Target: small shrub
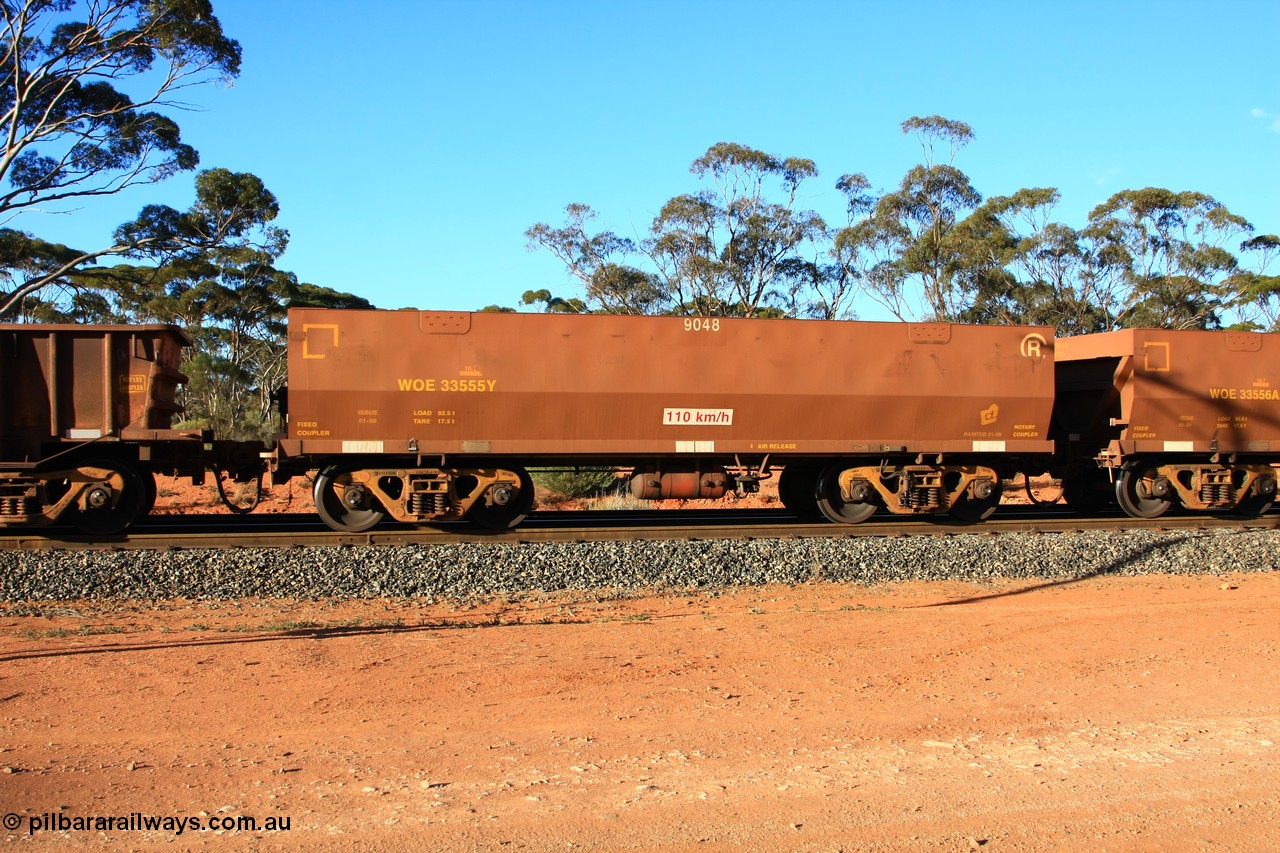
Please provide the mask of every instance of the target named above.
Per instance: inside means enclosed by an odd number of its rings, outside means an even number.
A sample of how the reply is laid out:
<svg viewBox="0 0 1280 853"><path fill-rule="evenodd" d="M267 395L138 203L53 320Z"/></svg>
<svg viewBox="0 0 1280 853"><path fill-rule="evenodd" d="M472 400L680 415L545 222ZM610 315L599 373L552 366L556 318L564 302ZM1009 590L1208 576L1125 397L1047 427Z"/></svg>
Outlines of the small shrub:
<svg viewBox="0 0 1280 853"><path fill-rule="evenodd" d="M584 470L565 469L536 472L531 475L535 484L548 491L552 496L567 500L599 496L614 489L617 479L615 472L608 470L588 469Z"/></svg>
<svg viewBox="0 0 1280 853"><path fill-rule="evenodd" d="M626 511L653 509L650 501L634 497L627 489L623 488L617 490L611 494L603 495L588 502L588 508L595 510Z"/></svg>

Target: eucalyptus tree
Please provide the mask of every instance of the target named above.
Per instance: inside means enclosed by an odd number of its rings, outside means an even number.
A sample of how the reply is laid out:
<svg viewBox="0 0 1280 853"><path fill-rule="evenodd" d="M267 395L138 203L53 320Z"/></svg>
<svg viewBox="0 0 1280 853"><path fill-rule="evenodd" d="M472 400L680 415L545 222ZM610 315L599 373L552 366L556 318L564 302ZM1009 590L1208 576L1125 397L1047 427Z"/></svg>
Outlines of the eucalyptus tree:
<svg viewBox="0 0 1280 853"><path fill-rule="evenodd" d="M713 186L669 199L661 207L641 243L609 231L594 232L589 226L598 214L586 204L569 204L562 228L539 222L524 232L530 248L550 251L585 290L582 300L552 297L548 291L529 291L524 304L543 304L547 310L579 310L637 314L675 313L708 316L773 316L798 313L807 291L826 273L818 263L827 229L819 214L799 208L799 187L818 173L813 161L800 158L782 158L736 143L721 142L712 146L689 167L692 174Z"/></svg>
<svg viewBox="0 0 1280 853"><path fill-rule="evenodd" d="M3 281L29 281L48 276L56 270L73 269L81 253L64 245L51 243L17 230L0 228L0 303L7 299ZM22 322L68 322L70 317L58 298L39 298L34 289L25 296L16 299L7 319Z"/></svg>
<svg viewBox="0 0 1280 853"><path fill-rule="evenodd" d="M1149 188L1118 192L1089 214L1089 223L1082 233L1095 247L1091 266L1098 275L1115 274L1125 291L1115 318L1120 325L1171 328L1218 328L1232 299L1225 286L1239 270L1238 258L1225 246L1252 232L1253 226L1205 193Z"/></svg>
<svg viewBox="0 0 1280 853"><path fill-rule="evenodd" d="M198 166L197 150L182 140L179 125L163 111L176 107L175 96L188 87L234 78L239 72L242 52L237 42L225 36L208 0L1 0L0 62L5 66L0 91L0 117L6 144L0 160L0 224L9 225L25 212L112 195L135 186L155 183ZM110 245L84 250L49 251L31 242L31 255L0 256L7 284L0 293L0 315L22 311L23 301L47 285L67 282L70 273L103 257L215 244L224 235L218 231L163 235L143 228L120 233ZM35 238L20 230L4 228L0 242Z"/></svg>
<svg viewBox="0 0 1280 853"><path fill-rule="evenodd" d="M635 242L609 231L590 234L587 226L599 216L588 204L572 203L565 207L565 224L558 228L545 223L537 223L526 230L525 235L529 249L544 249L557 258L584 289L585 298L562 299L551 295L549 291L526 291L523 304L534 305L543 302L547 311L593 311L622 314L645 314L660 313L669 307L669 300L654 276L627 262L629 257L639 257Z"/></svg>
<svg viewBox="0 0 1280 853"><path fill-rule="evenodd" d="M287 313L290 307L373 308L366 299L313 284L299 282L294 274L277 269L271 250L243 246L219 249L157 267L124 265L98 271L113 278L111 316L121 322L163 322L181 326L194 341L182 368L189 378L182 395L187 419L213 429L224 438L266 438L277 429L270 412L275 393L286 383Z"/></svg>
<svg viewBox="0 0 1280 853"><path fill-rule="evenodd" d="M954 233L962 253L955 277L971 295L971 304L960 316L965 322L1012 324L1042 324L1054 326L1061 334L1077 334L1105 330L1108 326L1107 309L1114 296L1103 289L1106 280L1083 274L1088 259L1078 231L1050 219L1061 194L1054 188L1023 188L1008 196L991 196L956 226Z"/></svg>
<svg viewBox="0 0 1280 853"><path fill-rule="evenodd" d="M1231 295L1231 303L1242 326L1273 332L1280 332L1280 273L1280 235L1259 235L1242 242L1240 248L1242 253L1248 253L1256 261L1256 269L1241 269L1227 282Z"/></svg>
<svg viewBox="0 0 1280 853"><path fill-rule="evenodd" d="M746 317L795 313L798 295L820 275L816 260L828 232L824 221L816 212L798 207L800 185L819 174L812 159L780 157L736 143L719 142L692 163L690 173L711 182L714 188L678 196L665 203L652 223L643 247L657 270L657 276L679 313Z"/></svg>
<svg viewBox="0 0 1280 853"><path fill-rule="evenodd" d="M525 291L520 302L525 305L543 305L542 313L556 313L575 314L586 313L586 304L581 299L575 298L567 299L555 296L547 289Z"/></svg>
<svg viewBox="0 0 1280 853"><path fill-rule="evenodd" d="M837 186L867 214L835 234L834 253L841 275L859 284L863 292L901 319L921 318L954 321L962 315L971 300L972 292L959 286L956 275L964 252L953 232L957 222L983 200L964 173L953 165L956 154L974 138L969 124L935 116L908 118L900 127L902 133L915 135L921 146L922 161L908 170L895 190L876 197L866 195L868 183L863 175L846 175ZM944 148L947 160L940 160Z"/></svg>
<svg viewBox="0 0 1280 853"><path fill-rule="evenodd" d="M215 168L197 176L197 201L185 212L159 205L148 206L137 219L117 228L116 241L123 245L144 245L127 253L142 264L82 268L69 277L78 294L95 296L94 313L76 319L128 322L159 322L179 324L195 342L183 369L191 378L184 391L188 418L202 422L227 437L264 435L274 431L267 418L273 393L285 382L286 312L290 306L371 307L366 300L313 285L299 283L294 275L274 266L287 247L289 233L273 224L279 210L276 199L255 176ZM165 248L166 263L153 264L156 244Z"/></svg>
<svg viewBox="0 0 1280 853"><path fill-rule="evenodd" d="M286 381L286 336L285 309L297 284L294 274L276 270L272 254L248 246L210 251L202 270L192 269L196 274L171 281L168 292L176 303L199 310L198 325L188 327L196 343L187 369L192 379L186 390L187 417L202 420L221 435L248 437L274 431L268 419L273 393Z"/></svg>
<svg viewBox="0 0 1280 853"><path fill-rule="evenodd" d="M75 318L82 321L159 322L179 324L195 342L183 367L190 379L183 391L188 419L200 421L227 437L263 432L271 393L284 382L285 310L298 287L294 275L277 270L273 264L287 246L288 233L270 224L279 209L275 199L255 176L211 169L197 177L197 202L185 213L163 206L148 206L137 219L121 226L115 234L118 244L139 246L126 254L143 263L78 269L67 278L79 298L92 295L92 309ZM168 255L165 263L152 264L154 245L163 245ZM221 238L209 246L202 236L220 232Z"/></svg>

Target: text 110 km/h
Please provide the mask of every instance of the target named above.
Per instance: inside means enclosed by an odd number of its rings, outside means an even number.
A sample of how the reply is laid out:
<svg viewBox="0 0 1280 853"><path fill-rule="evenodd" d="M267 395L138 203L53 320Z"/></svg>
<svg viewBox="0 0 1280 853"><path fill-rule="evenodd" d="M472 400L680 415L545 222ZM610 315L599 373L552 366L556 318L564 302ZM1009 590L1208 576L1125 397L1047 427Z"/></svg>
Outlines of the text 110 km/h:
<svg viewBox="0 0 1280 853"><path fill-rule="evenodd" d="M662 424L676 426L731 426L733 421L733 409L664 408Z"/></svg>

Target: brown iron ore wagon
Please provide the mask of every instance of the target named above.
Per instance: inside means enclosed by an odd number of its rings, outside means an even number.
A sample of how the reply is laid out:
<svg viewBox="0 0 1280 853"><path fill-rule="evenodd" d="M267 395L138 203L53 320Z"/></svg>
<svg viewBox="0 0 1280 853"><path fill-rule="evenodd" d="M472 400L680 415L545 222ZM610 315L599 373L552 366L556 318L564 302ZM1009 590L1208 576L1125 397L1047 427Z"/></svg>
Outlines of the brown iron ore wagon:
<svg viewBox="0 0 1280 853"><path fill-rule="evenodd" d="M948 324L674 317L297 309L289 312L288 428L270 463L280 478L318 468L315 491L317 509L331 528L365 530L387 515L409 523L465 518L497 530L518 525L533 504L530 468L598 466L630 471L630 492L640 498L716 498L729 490L752 491L779 468L782 502L796 513L851 524L884 507L896 513L949 513L971 520L986 518L1000 500L1000 480L1022 470L1046 470L1052 455L1049 427L1054 397L1054 335L1048 327L965 326Z"/></svg>
<svg viewBox="0 0 1280 853"><path fill-rule="evenodd" d="M235 442L213 442L207 432L172 428L172 420L182 409L175 395L187 377L179 371L183 349L192 342L179 328L165 325L120 326L0 324L0 526L40 526L67 520L88 534L117 533L150 510L156 498L155 472L189 477L200 483L206 468L235 464L240 474L252 477L261 467L260 446Z"/></svg>
<svg viewBox="0 0 1280 853"><path fill-rule="evenodd" d="M1230 331L1132 329L1057 340L1056 352L1057 400L1054 435L1066 464L1063 472L1067 501L1087 512L1113 498L1132 517L1155 518L1176 503L1193 510L1227 510L1253 517L1267 510L1278 490L1275 464L1280 461L1280 335Z"/></svg>

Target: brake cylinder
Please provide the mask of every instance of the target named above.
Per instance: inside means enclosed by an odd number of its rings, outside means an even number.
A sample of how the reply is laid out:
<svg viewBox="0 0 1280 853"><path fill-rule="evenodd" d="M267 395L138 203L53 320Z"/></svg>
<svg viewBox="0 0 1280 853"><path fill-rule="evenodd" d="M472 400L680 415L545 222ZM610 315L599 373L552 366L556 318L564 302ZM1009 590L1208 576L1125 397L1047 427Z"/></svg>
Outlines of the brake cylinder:
<svg viewBox="0 0 1280 853"><path fill-rule="evenodd" d="M729 488L729 476L723 471L708 472L682 471L678 472L636 472L630 479L630 492L633 497L646 500L675 499L716 499L722 497Z"/></svg>

